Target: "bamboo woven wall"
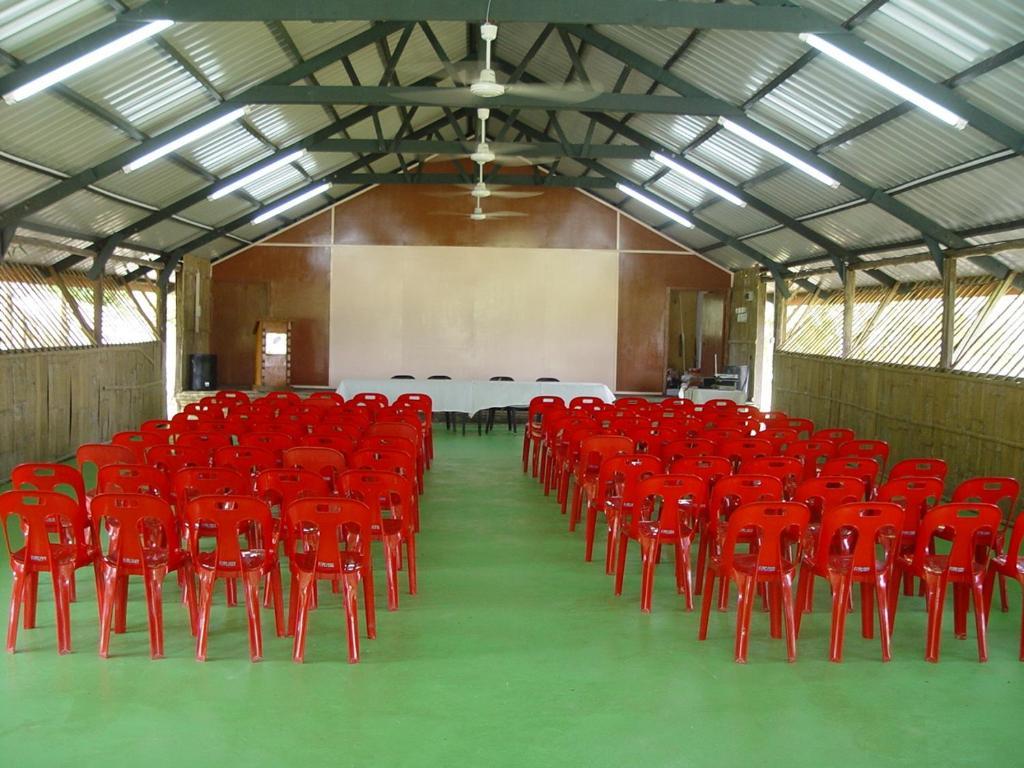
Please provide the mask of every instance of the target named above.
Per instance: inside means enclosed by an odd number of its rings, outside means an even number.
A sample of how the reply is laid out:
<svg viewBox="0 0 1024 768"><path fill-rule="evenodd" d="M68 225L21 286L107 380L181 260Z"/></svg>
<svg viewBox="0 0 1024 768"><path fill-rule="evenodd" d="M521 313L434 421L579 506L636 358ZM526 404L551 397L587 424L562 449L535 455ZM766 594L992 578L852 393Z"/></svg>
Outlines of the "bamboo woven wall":
<svg viewBox="0 0 1024 768"><path fill-rule="evenodd" d="M136 429L142 421L164 415L164 375L161 363L161 343L151 343L60 351L0 355L0 481L6 480L14 466L21 462L57 460L72 455L79 444L107 440L117 431Z"/></svg>
<svg viewBox="0 0 1024 768"><path fill-rule="evenodd" d="M776 352L774 359L773 408L812 419L818 427L851 427L861 436L889 441L892 453L890 462L904 458L926 456L943 458L950 463L949 488L966 478L981 475L1010 475L1024 480L1024 384L967 375Z"/></svg>

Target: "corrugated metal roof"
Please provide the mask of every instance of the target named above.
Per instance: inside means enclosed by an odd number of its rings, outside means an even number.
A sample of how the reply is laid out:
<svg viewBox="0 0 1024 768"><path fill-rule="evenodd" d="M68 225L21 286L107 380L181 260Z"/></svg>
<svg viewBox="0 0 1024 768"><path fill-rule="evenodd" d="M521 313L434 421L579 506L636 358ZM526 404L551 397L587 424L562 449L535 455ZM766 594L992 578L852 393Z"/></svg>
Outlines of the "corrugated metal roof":
<svg viewBox="0 0 1024 768"><path fill-rule="evenodd" d="M953 229L1006 222L1024 217L1024 196L1011 192L1024 178L1024 158L1017 157L933 183L899 195L899 200Z"/></svg>
<svg viewBox="0 0 1024 768"><path fill-rule="evenodd" d="M1022 40L1024 8L1018 0L951 3L946 0L890 0L862 15L854 34L875 49L933 80L945 79ZM672 57L672 73L735 105L747 99L810 50L796 35L715 30L696 33L684 54L676 55L692 30L599 26L596 30L661 67ZM226 97L293 66L287 35L300 55L309 57L369 28L368 22L262 24L261 22L176 24L162 35ZM147 41L67 81L67 87L146 134L158 135L215 105L217 98L155 41ZM900 103L893 95L820 54L749 109L752 119L806 147L819 145ZM902 184L996 153L1003 148L972 127L959 133L916 110L862 134L830 152L826 159L880 189ZM122 131L52 92L0 109L0 151L67 175L82 171L135 145ZM805 216L857 199L847 190L826 187L731 134L721 131L689 153L692 160L737 185L776 168L769 179L747 189L789 216ZM1018 158L902 192L899 198L949 228L969 228L1024 216L1024 175ZM181 156L221 178L330 124L332 114L349 115L359 106L252 106L246 120L267 142L237 123L183 149ZM0 6L0 47L20 59L33 60L113 20L117 5L104 0L24 0ZM99 187L145 205L165 207L211 182L165 158L129 175L117 173L96 182ZM869 203L808 220L809 225L851 249L916 239L920 234ZM100 236L149 214L142 208L81 191L35 214L35 220ZM685 209L707 204L701 215L727 233L742 236L775 226L773 218L722 202L673 173L652 184L650 191ZM969 82L957 92L1011 125L1024 130L1024 60L1016 60ZM708 129L713 121L704 117L636 114L629 127L678 152ZM399 80L406 84L442 72L442 64L421 28L415 27L396 69ZM0 155L0 207L7 207L54 183L46 174L8 165ZM815 256L821 249L786 228L749 239L749 245L780 260ZM571 60L557 32L550 35L527 71L535 78L559 84L568 75ZM541 24L501 24L495 54L515 67L545 26ZM234 194L220 201L202 201L184 213L205 225L222 224L244 216L253 206ZM383 71L382 50L394 50L403 32L389 34L385 46L368 45L349 58L362 85L377 85ZM623 63L593 46L582 46L583 66L598 87L609 91L623 72ZM297 170L286 168L255 183L246 191L264 201L274 200L309 183ZM605 141L611 132L575 112L558 112L559 124L570 141ZM430 26L451 61L467 57L466 24L433 21ZM139 235L154 247L174 247L203 232L171 220ZM801 4L842 22L866 8L866 0L807 0ZM314 179L355 160L351 154L313 152L299 162ZM639 183L659 169L648 161L603 161L606 166ZM692 247L710 246L714 238L672 225L665 232ZM710 256L730 268L748 267L750 259L732 248L718 248ZM322 84L349 85L345 67L336 62L316 73ZM390 139L402 125L398 109L380 112L383 133ZM642 94L653 81L633 70L621 90ZM545 111L523 110L518 119L540 130L549 126ZM659 215L630 202L630 211L655 226L667 224ZM440 108L417 109L414 129L440 117ZM240 230L249 239L277 229L280 220ZM236 242L224 238L202 249L208 256L232 250ZM373 121L364 120L349 132L353 137L376 137ZM557 167L561 174L581 174L585 165L567 158ZM372 164L377 173L398 167L395 157ZM616 192L601 192L602 199L619 200Z"/></svg>

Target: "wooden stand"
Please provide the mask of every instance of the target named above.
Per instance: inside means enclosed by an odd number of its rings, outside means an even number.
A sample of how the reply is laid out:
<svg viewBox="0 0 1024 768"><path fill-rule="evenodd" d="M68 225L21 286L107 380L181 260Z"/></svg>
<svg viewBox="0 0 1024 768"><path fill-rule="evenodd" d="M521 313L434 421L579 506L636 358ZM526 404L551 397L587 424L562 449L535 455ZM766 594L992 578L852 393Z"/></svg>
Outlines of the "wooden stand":
<svg viewBox="0 0 1024 768"><path fill-rule="evenodd" d="M258 389L276 389L287 387L290 383L291 359L291 323L286 321L260 320L256 325L254 331L256 336L255 355L254 387Z"/></svg>

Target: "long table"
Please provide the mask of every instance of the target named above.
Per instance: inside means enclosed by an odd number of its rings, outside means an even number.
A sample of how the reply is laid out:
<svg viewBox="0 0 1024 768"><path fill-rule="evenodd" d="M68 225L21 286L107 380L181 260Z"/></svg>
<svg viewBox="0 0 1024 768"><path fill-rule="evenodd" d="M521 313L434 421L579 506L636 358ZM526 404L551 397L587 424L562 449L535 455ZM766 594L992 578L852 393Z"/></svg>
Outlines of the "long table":
<svg viewBox="0 0 1024 768"><path fill-rule="evenodd" d="M347 400L361 392L375 392L385 395L391 403L402 394L421 393L431 397L433 410L437 412L447 411L474 414L490 408L513 407L527 407L532 398L543 395L562 397L568 403L572 398L580 396L596 397L606 402L613 402L614 393L605 384L584 382L481 381L475 380L387 379L342 379L336 391Z"/></svg>
<svg viewBox="0 0 1024 768"><path fill-rule="evenodd" d="M728 399L732 400L738 404L743 404L747 402L747 397L745 392L733 389L689 388L682 391L681 397L691 400L698 405L706 403L714 399Z"/></svg>

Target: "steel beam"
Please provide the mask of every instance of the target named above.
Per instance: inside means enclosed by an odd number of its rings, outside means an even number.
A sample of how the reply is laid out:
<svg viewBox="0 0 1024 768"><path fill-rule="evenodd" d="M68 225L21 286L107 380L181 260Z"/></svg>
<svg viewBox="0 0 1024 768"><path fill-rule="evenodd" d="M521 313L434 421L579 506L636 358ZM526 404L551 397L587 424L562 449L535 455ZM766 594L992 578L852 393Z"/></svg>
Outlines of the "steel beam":
<svg viewBox="0 0 1024 768"><path fill-rule="evenodd" d="M525 143L517 142L488 142L492 151L500 155L513 155L525 157L587 157L609 159L642 159L648 157L649 151L640 146L626 145L608 145L564 144L550 141ZM456 141L418 140L402 139L396 142L388 141L381 142L374 139L326 139L315 146L316 152L368 153L391 152L418 155L447 154L467 154L475 148L474 142Z"/></svg>
<svg viewBox="0 0 1024 768"><path fill-rule="evenodd" d="M7 226L60 200L104 178L120 171L125 165L164 144L183 135L236 108L235 104L223 103L159 135L148 140L129 150L78 173L0 212L0 228ZM272 84L285 84L298 81L319 70L341 57L373 44L379 39L401 28L398 23L385 23L353 36L341 44L332 47L268 80Z"/></svg>
<svg viewBox="0 0 1024 768"><path fill-rule="evenodd" d="M516 2L496 3L488 17L495 22L573 23L583 19L595 24L632 25L662 28L669 27L727 29L768 32L821 32L835 29L836 25L824 15L805 9L788 6L761 8L728 4L709 4L694 2L662 2L657 0L516 0ZM433 0L425 7L422 0L347 0L343 4L332 0L295 0L285 3L268 0L154 0L122 17L135 20L172 19L178 21L311 21L378 20L412 22L424 20L480 22L483 8L463 0Z"/></svg>
<svg viewBox="0 0 1024 768"><path fill-rule="evenodd" d="M228 100L232 104L293 104L297 105L348 104L407 107L412 106L444 106L460 108L507 108L567 111L596 110L611 112L637 112L658 114L728 116L739 119L742 114L739 108L712 97L689 97L595 92L592 97L585 99L541 99L510 93L491 98L476 97L466 87L450 88L428 87L263 85L254 87Z"/></svg>
<svg viewBox="0 0 1024 768"><path fill-rule="evenodd" d="M364 186L381 184L430 185L441 185L464 184L465 178L456 173L364 173L340 171L329 175L325 178L335 184ZM557 176L544 176L541 184L532 175L520 174L509 174L492 177L491 182L502 185L531 187L540 186L596 190L597 189L613 189L615 185L614 181L593 177Z"/></svg>

